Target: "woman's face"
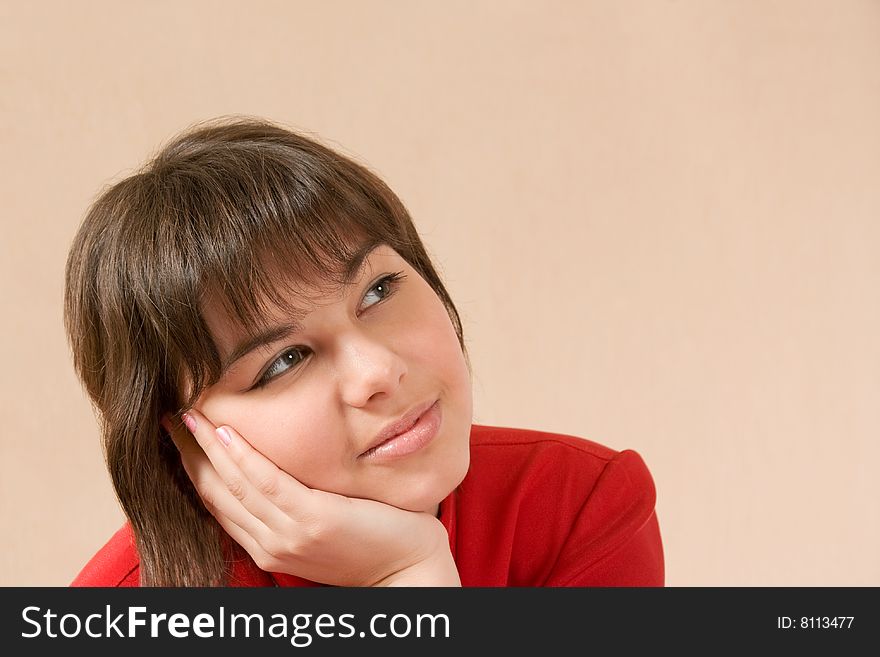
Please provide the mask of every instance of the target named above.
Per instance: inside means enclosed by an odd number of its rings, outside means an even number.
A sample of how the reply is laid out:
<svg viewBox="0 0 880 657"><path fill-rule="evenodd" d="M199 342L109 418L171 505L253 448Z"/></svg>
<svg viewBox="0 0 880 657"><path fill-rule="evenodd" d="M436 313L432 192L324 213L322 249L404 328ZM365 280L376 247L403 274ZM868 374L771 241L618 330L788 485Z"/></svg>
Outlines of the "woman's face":
<svg viewBox="0 0 880 657"><path fill-rule="evenodd" d="M458 339L444 305L424 279L391 248L382 244L369 254L356 280L335 295L311 303L296 316L284 310L273 311L269 324L280 331L241 355L244 338L216 302L205 307L205 317L225 364L233 358L219 381L204 391L194 406L216 425L230 425L271 461L309 487L354 497L374 499L408 510L436 513L438 504L464 479L469 463L469 437L472 418L472 393L469 373ZM410 432L371 451L385 427L405 417L416 415L428 409ZM295 332L283 330L296 322L301 326Z"/></svg>

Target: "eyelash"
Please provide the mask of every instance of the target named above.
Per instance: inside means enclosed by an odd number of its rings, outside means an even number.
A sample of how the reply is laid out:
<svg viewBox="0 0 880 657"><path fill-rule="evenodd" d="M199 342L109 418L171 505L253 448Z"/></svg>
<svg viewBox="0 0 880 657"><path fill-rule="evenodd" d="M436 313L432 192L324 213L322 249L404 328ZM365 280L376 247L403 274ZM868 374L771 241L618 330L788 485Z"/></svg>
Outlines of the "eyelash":
<svg viewBox="0 0 880 657"><path fill-rule="evenodd" d="M299 361L279 373L269 377L268 375L276 364L283 359L288 359L295 354L299 353L301 354L307 349L302 347L292 347L287 349L276 358L269 365L262 373L252 389L258 389L263 387L270 383L277 378L295 368L304 360L306 356L302 355ZM381 303L393 296L406 276L403 272L395 272L384 276L376 281L368 290L366 296L378 288L385 287L387 290L384 297L369 307L372 307Z"/></svg>

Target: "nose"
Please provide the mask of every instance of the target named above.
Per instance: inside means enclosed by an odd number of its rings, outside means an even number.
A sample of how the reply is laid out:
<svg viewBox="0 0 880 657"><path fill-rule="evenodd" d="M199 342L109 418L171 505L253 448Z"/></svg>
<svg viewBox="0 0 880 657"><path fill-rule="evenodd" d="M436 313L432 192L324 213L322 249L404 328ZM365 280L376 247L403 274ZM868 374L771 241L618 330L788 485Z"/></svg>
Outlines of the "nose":
<svg viewBox="0 0 880 657"><path fill-rule="evenodd" d="M347 404L356 407L362 407L369 403L372 399L394 394L407 372L406 362L386 344L364 335L360 335L346 341L343 351L340 373L342 398Z"/></svg>

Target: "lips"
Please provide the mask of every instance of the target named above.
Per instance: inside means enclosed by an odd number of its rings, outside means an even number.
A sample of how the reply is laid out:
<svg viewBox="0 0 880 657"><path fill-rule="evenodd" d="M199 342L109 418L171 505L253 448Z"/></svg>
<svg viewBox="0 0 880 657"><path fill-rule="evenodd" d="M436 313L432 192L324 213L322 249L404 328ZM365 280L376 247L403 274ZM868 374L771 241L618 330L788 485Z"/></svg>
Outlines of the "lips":
<svg viewBox="0 0 880 657"><path fill-rule="evenodd" d="M361 456L369 452L383 443L407 431L413 427L423 414L433 406L436 401L434 398L430 400L419 404L408 411L399 419L386 425L372 440L361 454Z"/></svg>

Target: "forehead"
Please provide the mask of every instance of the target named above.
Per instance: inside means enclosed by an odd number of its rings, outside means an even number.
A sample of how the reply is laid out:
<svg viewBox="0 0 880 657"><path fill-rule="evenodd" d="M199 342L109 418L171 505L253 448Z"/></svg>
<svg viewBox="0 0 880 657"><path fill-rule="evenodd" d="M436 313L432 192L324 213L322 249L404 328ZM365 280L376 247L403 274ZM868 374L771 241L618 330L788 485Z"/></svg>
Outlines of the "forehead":
<svg viewBox="0 0 880 657"><path fill-rule="evenodd" d="M244 337L251 335L261 329L282 323L291 324L300 323L316 308L344 302L353 290L380 270L392 266L406 266L405 260L388 245L381 244L366 252L359 267L355 269L349 283L343 286L330 281L323 285L318 282L310 283L292 278L289 273L276 267L268 273L277 283L278 289L284 291L285 303L281 305L264 297L259 299L261 310L260 321L247 325L236 319L230 311L230 303L224 303L225 297L215 290L207 293L201 307L201 313L221 354L227 354L232 347Z"/></svg>

